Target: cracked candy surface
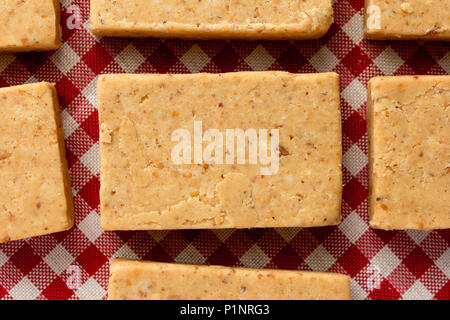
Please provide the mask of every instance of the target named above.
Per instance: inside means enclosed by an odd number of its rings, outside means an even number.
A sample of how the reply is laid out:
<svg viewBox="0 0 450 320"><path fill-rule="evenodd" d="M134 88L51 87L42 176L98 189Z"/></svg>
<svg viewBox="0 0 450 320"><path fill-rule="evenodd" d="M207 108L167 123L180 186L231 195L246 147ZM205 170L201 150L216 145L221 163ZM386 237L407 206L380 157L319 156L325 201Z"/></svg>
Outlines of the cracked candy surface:
<svg viewBox="0 0 450 320"><path fill-rule="evenodd" d="M310 39L317 38L325 34L333 21L332 0L231 0L227 1L169 0L91 0L91 29L94 34L105 36L139 36L193 38L218 38L265 39Z"/></svg>
<svg viewBox="0 0 450 320"><path fill-rule="evenodd" d="M341 274L334 273L261 269L235 268L216 266L202 266L171 264L117 259L111 263L111 274L108 292L110 300L227 300L231 299L250 300L348 300L350 296L350 278Z"/></svg>
<svg viewBox="0 0 450 320"><path fill-rule="evenodd" d="M342 186L341 159L341 130L338 76L334 73L302 75L279 72L244 72L240 73L180 75L106 75L99 78L98 87L100 122L101 180L101 220L103 228L110 230L276 227L333 225L339 223ZM192 134L194 120L203 122L203 132L212 127L222 132L228 129L279 129L281 151L278 174L264 176L260 175L260 165L241 164L231 165L173 164L170 153L177 143L170 140L175 129L184 128Z"/></svg>
<svg viewBox="0 0 450 320"><path fill-rule="evenodd" d="M67 166L64 149L64 137L59 112L59 107L54 86L46 82L0 89L0 188L1 192L0 201L0 242L19 239L61 231L69 229L73 224L73 208L71 191Z"/></svg>
<svg viewBox="0 0 450 320"><path fill-rule="evenodd" d="M59 12L60 8L59 1L55 0L0 0L0 51L12 51L16 52L23 51L29 51L52 50L57 49L61 43L61 27L59 26L60 14Z"/></svg>
<svg viewBox="0 0 450 320"><path fill-rule="evenodd" d="M450 96L450 76L407 76L403 77L381 77L372 79L369 84L369 109L368 114L369 128L371 184L370 201L370 222L373 227L384 229L429 229L450 228Z"/></svg>
<svg viewBox="0 0 450 320"><path fill-rule="evenodd" d="M450 1L444 0L366 0L366 17L365 34L367 38L380 40L387 39L395 40L402 39L450 40Z"/></svg>

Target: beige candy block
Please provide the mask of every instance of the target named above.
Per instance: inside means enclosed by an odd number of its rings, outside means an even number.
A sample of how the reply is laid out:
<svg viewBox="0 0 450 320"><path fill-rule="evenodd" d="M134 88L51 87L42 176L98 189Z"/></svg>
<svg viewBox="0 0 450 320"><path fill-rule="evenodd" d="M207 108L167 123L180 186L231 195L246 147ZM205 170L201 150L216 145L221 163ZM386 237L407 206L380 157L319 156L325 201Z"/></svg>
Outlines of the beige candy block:
<svg viewBox="0 0 450 320"><path fill-rule="evenodd" d="M450 40L450 1L446 0L365 0L366 9L365 26L364 31L366 38L378 40Z"/></svg>
<svg viewBox="0 0 450 320"><path fill-rule="evenodd" d="M369 83L368 114L370 154L370 222L372 227L389 230L394 229L439 229L450 228L450 95L450 76L404 76L400 77L383 77L373 78Z"/></svg>
<svg viewBox="0 0 450 320"><path fill-rule="evenodd" d="M52 233L70 229L73 224L73 206L69 175L65 157L64 140L55 86L48 83L37 83L0 89L0 190L2 190L0 197L0 242L19 239Z"/></svg>
<svg viewBox="0 0 450 320"><path fill-rule="evenodd" d="M228 300L232 299L247 300L350 300L350 278L344 275L335 273L258 269L236 268L216 266L200 266L136 261L117 259L112 262L110 269L109 300Z"/></svg>
<svg viewBox="0 0 450 320"><path fill-rule="evenodd" d="M339 223L342 191L341 152L341 125L338 75L334 73L314 74L292 74L281 72L242 72L225 74L145 75L104 75L99 78L98 91L100 123L101 181L101 222L104 229L115 230L278 227L305 227L335 225ZM193 141L194 121L202 121L203 134L209 129L217 129L225 138L227 129L278 130L280 143L277 172L271 175L261 173L263 168L269 168L258 159L257 164L249 164L248 149L245 164L238 164L236 160L230 164L196 163L194 158L187 164L175 164L171 154L179 142L172 140L172 134L180 128L187 130ZM222 163L226 163L226 155L236 150L233 145L228 149L224 141ZM210 143L202 142L203 152Z"/></svg>
<svg viewBox="0 0 450 320"><path fill-rule="evenodd" d="M151 1L133 0L91 0L90 26L93 33L100 36L118 36L205 39L215 38L219 39L314 39L323 36L329 29L333 21L332 0L280 0L276 1L256 0L205 1L191 0L155 0Z"/></svg>
<svg viewBox="0 0 450 320"><path fill-rule="evenodd" d="M62 30L59 24L60 20L60 6L58 0L0 0L0 51L16 52L27 51L35 51L54 50L60 47Z"/></svg>

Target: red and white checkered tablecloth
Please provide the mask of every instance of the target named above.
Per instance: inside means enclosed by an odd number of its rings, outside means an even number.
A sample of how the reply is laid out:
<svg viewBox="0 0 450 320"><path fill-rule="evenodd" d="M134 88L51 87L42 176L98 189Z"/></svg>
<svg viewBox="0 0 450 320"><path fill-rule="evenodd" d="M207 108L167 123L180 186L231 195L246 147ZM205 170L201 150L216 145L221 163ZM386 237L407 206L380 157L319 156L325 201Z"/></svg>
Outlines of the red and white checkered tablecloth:
<svg viewBox="0 0 450 320"><path fill-rule="evenodd" d="M0 299L106 299L110 259L120 257L171 262L340 272L352 276L352 299L450 299L450 230L430 231L383 232L369 228L367 200L368 192L368 170L366 116L366 84L371 77L378 75L429 74L450 74L450 42L385 42L363 40L363 0L335 0L335 23L325 38L314 41L248 42L244 41L184 41L170 40L96 38L88 30L89 0L62 0L62 20L64 43L57 52L16 54L0 54L0 87L39 81L50 81L57 84L66 138L66 149L72 180L76 214L76 226L70 231L0 245ZM96 75L107 73L158 73L227 72L244 70L283 70L303 73L335 71L341 75L343 126L344 181L343 222L337 227L302 229L282 229L166 231L150 232L103 232L99 224L99 151L98 114L96 106ZM72 15L81 12L81 25L77 27Z"/></svg>

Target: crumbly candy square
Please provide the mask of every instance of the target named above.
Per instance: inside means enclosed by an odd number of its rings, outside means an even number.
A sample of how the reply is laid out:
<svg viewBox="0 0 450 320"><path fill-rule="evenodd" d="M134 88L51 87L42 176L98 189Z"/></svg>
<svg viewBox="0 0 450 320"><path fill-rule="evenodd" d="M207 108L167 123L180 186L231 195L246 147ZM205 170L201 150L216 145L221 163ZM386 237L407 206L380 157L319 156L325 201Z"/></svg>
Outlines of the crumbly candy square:
<svg viewBox="0 0 450 320"><path fill-rule="evenodd" d="M60 47L62 30L59 24L60 20L60 6L58 0L0 0L0 51L14 52L55 50Z"/></svg>
<svg viewBox="0 0 450 320"><path fill-rule="evenodd" d="M119 36L202 39L314 39L323 36L329 29L333 21L333 13L332 0L287 0L277 1L255 0L209 1L187 0L168 0L152 1L130 0L91 0L90 28L93 33L100 36Z"/></svg>
<svg viewBox="0 0 450 320"><path fill-rule="evenodd" d="M341 152L341 125L338 76L334 73L316 74L291 74L283 72L241 72L224 74L148 75L104 75L99 78L98 91L100 122L101 182L101 220L103 228L110 230L281 227L306 227L339 224L342 189ZM195 161L195 157L187 164L176 164L171 155L178 142L172 139L173 133L179 129L187 130L194 137L194 123L202 121L203 134L210 129L217 129L224 137L227 129L279 130L279 157L278 171L270 176L260 171L267 167L259 161L252 165L247 158L243 163L218 164ZM222 161L235 149L224 144ZM209 143L203 141L203 155Z"/></svg>
<svg viewBox="0 0 450 320"><path fill-rule="evenodd" d="M200 266L181 264L173 264L117 259L112 262L110 269L111 273L108 292L110 300L238 300L350 300L350 278L342 274L319 272L260 269L236 268L217 266Z"/></svg>
<svg viewBox="0 0 450 320"><path fill-rule="evenodd" d="M48 83L38 83L0 89L0 190L2 190L0 197L0 242L21 239L70 229L73 224L73 204L68 169L65 157L64 140L55 86Z"/></svg>
<svg viewBox="0 0 450 320"><path fill-rule="evenodd" d="M367 39L384 40L450 40L450 1L446 0L366 0L365 5L365 35Z"/></svg>
<svg viewBox="0 0 450 320"><path fill-rule="evenodd" d="M370 156L370 222L372 227L389 230L396 229L439 229L450 228L450 107L450 76L403 76L399 77L383 77L373 78L369 83L368 111Z"/></svg>

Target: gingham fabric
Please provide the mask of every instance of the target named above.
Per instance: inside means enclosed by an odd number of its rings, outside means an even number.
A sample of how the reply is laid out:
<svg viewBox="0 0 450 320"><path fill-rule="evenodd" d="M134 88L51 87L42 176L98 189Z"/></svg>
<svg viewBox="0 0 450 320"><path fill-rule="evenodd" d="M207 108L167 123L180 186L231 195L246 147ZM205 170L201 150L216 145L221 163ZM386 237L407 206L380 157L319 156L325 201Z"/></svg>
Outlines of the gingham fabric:
<svg viewBox="0 0 450 320"><path fill-rule="evenodd" d="M250 42L238 41L184 41L170 40L96 38L88 30L89 0L62 0L63 46L55 52L0 55L0 87L39 81L55 82L58 90L66 139L66 150L71 174L76 213L76 226L70 231L0 245L0 299L106 299L110 259L120 257L169 262L341 272L351 276L352 299L450 299L450 230L426 232L419 231L385 232L372 229L368 227L368 170L366 116L366 84L371 77L379 75L430 74L448 74L450 70L450 43L436 42L384 42L362 40L363 0L339 0L335 2L335 23L325 38L314 41ZM266 229L209 231L103 232L99 224L99 141L96 89L97 75L108 73L164 73L227 72L245 70L281 70L304 73L334 71L340 74L342 95L344 174L343 222L337 227L302 229ZM81 24L77 26L76 13L81 13Z"/></svg>

